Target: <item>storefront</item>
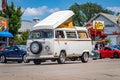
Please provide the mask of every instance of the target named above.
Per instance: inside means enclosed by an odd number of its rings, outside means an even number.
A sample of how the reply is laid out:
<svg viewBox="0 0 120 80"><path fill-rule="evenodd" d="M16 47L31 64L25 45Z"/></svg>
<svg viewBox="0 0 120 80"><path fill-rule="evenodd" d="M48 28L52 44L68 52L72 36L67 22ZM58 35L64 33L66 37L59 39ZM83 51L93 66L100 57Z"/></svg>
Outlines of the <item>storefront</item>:
<svg viewBox="0 0 120 80"><path fill-rule="evenodd" d="M8 33L8 28L7 19L2 17L0 17L0 47L4 48L4 47L8 46L9 40L8 39L14 36L9 32Z"/></svg>
<svg viewBox="0 0 120 80"><path fill-rule="evenodd" d="M100 13L96 15L90 20L88 22L85 26L89 27L88 26L90 25L87 25L91 23L92 28L93 27L93 23L96 21L105 23L104 24L104 29L101 31L105 34L107 34L107 38L109 38L110 39L112 44L118 44L120 41L120 34L115 34L115 32L120 32L120 28L116 21L117 16L112 15L104 13ZM96 33L94 29L94 31L93 34L94 32L96 37L98 35L96 30ZM101 25L102 24L98 25L101 26ZM99 32L100 34L102 33L100 32Z"/></svg>

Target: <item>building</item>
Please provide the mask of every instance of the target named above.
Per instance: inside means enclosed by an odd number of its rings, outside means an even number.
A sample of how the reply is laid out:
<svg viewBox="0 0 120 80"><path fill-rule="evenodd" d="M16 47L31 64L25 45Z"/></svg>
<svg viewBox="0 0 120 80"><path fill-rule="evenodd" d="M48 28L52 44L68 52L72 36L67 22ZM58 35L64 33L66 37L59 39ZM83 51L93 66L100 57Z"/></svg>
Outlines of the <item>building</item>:
<svg viewBox="0 0 120 80"><path fill-rule="evenodd" d="M33 21L26 20L22 20L21 25L21 27L18 31L19 34L17 35L20 36L21 34L21 33L26 31L29 30L31 31L34 25L38 23L40 20L38 18L34 18L36 19L33 19Z"/></svg>
<svg viewBox="0 0 120 80"><path fill-rule="evenodd" d="M112 15L104 13L100 13L96 15L94 17L88 21L89 22L91 22L93 26L93 22L96 21L103 21L104 23L104 30L103 30L105 34L109 35L106 37L109 38L112 42L110 43L115 44L116 44L120 43L120 26L118 25L116 20L117 16ZM86 24L85 26L87 26Z"/></svg>
<svg viewBox="0 0 120 80"><path fill-rule="evenodd" d="M17 31L20 33L25 32L27 30L32 30L32 27L37 23L39 22L35 21L22 20L21 24L21 28Z"/></svg>
<svg viewBox="0 0 120 80"><path fill-rule="evenodd" d="M6 48L4 47L8 46L9 41L7 40L12 37L14 36L9 32L8 27L8 23L7 18L1 17L0 18L0 48Z"/></svg>

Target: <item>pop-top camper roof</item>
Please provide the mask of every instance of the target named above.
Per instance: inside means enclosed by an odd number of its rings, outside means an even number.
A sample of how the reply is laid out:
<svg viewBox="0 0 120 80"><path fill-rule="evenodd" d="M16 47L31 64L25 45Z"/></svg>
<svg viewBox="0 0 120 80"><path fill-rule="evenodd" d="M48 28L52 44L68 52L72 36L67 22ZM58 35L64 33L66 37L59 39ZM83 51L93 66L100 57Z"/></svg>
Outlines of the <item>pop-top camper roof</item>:
<svg viewBox="0 0 120 80"><path fill-rule="evenodd" d="M52 14L41 21L32 28L34 29L38 29L47 28L51 29L49 28L53 29L56 28L70 18L74 15L73 11L69 10L62 10L64 11L59 11Z"/></svg>

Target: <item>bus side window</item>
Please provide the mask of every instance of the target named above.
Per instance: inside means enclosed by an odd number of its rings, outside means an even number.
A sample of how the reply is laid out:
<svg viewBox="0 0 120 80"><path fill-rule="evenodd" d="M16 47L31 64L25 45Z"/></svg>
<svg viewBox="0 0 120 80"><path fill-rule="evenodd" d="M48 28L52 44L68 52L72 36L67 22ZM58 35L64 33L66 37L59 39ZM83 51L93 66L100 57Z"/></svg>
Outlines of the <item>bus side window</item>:
<svg viewBox="0 0 120 80"><path fill-rule="evenodd" d="M56 31L56 38L65 38L63 31Z"/></svg>
<svg viewBox="0 0 120 80"><path fill-rule="evenodd" d="M67 38L77 38L76 32L74 31L66 31Z"/></svg>
<svg viewBox="0 0 120 80"><path fill-rule="evenodd" d="M88 38L88 36L86 32L82 31L78 31L78 37L81 38Z"/></svg>

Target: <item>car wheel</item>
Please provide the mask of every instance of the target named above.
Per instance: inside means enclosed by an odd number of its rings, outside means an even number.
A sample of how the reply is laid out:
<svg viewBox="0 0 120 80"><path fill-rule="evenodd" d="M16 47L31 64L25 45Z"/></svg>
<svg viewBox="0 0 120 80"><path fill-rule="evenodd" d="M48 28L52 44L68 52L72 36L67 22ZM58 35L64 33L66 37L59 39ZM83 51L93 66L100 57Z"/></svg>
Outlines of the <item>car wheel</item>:
<svg viewBox="0 0 120 80"><path fill-rule="evenodd" d="M97 60L99 58L92 58L93 60Z"/></svg>
<svg viewBox="0 0 120 80"><path fill-rule="evenodd" d="M86 53L83 53L82 57L81 55L81 60L83 63L87 63L89 58L89 54L85 52Z"/></svg>
<svg viewBox="0 0 120 80"><path fill-rule="evenodd" d="M41 64L41 61L38 59L34 59L33 62L36 66L37 65Z"/></svg>
<svg viewBox="0 0 120 80"><path fill-rule="evenodd" d="M75 58L71 58L71 61L75 61L76 59Z"/></svg>
<svg viewBox="0 0 120 80"><path fill-rule="evenodd" d="M26 59L27 55L23 55L22 59L24 63L29 63L30 62L27 58Z"/></svg>
<svg viewBox="0 0 120 80"><path fill-rule="evenodd" d="M117 54L115 51L114 56L114 58L119 58L118 52Z"/></svg>
<svg viewBox="0 0 120 80"><path fill-rule="evenodd" d="M102 59L103 58L101 54L100 55L99 59Z"/></svg>
<svg viewBox="0 0 120 80"><path fill-rule="evenodd" d="M66 59L66 56L64 51L61 51L61 52L57 61L58 61L58 64L64 64Z"/></svg>
<svg viewBox="0 0 120 80"><path fill-rule="evenodd" d="M6 57L3 55L1 55L0 58L0 62L3 63L7 63Z"/></svg>
<svg viewBox="0 0 120 80"><path fill-rule="evenodd" d="M16 61L19 63L20 63L24 62L21 60Z"/></svg>

